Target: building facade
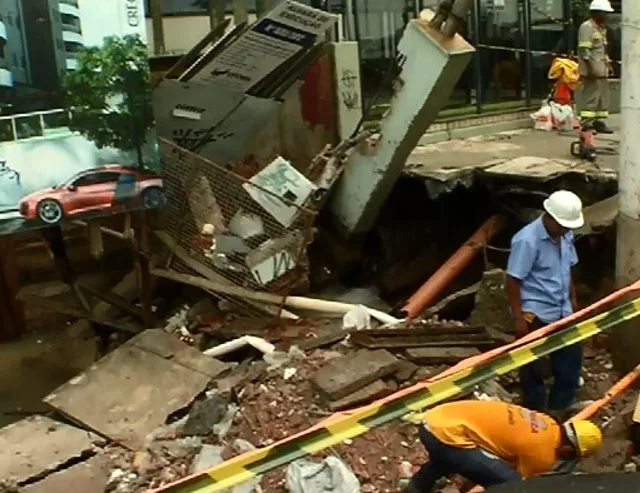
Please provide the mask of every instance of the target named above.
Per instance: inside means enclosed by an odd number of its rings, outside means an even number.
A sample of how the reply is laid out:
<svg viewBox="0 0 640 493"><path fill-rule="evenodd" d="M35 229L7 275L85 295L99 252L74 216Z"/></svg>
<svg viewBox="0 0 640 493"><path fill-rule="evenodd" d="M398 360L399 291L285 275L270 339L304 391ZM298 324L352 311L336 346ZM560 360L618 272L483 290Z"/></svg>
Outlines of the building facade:
<svg viewBox="0 0 640 493"><path fill-rule="evenodd" d="M24 14L27 44L30 56L30 66L33 87L45 91L58 91L61 78L65 71L75 68L77 51L84 46L78 0L22 0L22 7Z"/></svg>
<svg viewBox="0 0 640 493"><path fill-rule="evenodd" d="M21 0L1 0L0 5L0 89L12 89L17 85L25 85L31 83L28 53Z"/></svg>

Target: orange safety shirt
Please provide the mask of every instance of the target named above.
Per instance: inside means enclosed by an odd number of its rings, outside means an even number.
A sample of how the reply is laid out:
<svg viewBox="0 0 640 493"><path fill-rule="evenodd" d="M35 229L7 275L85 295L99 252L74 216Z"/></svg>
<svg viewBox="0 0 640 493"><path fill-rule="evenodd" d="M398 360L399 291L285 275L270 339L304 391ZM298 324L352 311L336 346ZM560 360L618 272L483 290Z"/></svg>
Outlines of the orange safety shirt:
<svg viewBox="0 0 640 493"><path fill-rule="evenodd" d="M562 437L560 425L549 416L512 404L493 401L458 401L441 405L426 412L424 416L425 423L432 434L443 443L460 448L479 448L504 460L513 467L525 478L550 471L558 459L557 452Z"/></svg>

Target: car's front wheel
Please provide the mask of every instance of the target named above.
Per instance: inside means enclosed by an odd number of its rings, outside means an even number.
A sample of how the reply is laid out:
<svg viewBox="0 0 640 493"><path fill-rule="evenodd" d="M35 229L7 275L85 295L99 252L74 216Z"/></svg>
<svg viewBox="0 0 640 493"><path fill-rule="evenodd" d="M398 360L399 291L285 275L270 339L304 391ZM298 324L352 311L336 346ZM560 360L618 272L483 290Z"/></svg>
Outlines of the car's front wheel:
<svg viewBox="0 0 640 493"><path fill-rule="evenodd" d="M143 207L147 209L159 208L166 204L166 197L164 192L161 188L157 187L147 188L143 193L142 198Z"/></svg>
<svg viewBox="0 0 640 493"><path fill-rule="evenodd" d="M64 214L61 204L57 200L51 199L44 199L38 204L37 209L37 214L40 221L46 224L53 225L60 223L62 221Z"/></svg>

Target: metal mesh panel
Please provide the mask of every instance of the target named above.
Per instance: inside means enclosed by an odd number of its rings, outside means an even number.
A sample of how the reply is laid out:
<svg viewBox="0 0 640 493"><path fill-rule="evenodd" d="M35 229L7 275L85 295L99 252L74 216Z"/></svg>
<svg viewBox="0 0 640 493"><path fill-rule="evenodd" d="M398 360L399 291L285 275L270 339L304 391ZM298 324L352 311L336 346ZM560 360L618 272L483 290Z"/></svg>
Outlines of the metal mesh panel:
<svg viewBox="0 0 640 493"><path fill-rule="evenodd" d="M210 270L206 277L218 282L229 282L237 286L257 291L268 291L285 297L296 287L308 283L308 264L306 249L312 238L312 226L316 212L304 207L297 206L287 197L281 197L257 184L164 139L159 139L160 143L163 177L168 196L166 211L166 231L175 243L174 251L178 249L190 259ZM291 221L283 224L262 205L266 201L276 207L285 207L292 216ZM172 255L169 268L186 273L193 269L177 255ZM221 296L236 302L241 300Z"/></svg>

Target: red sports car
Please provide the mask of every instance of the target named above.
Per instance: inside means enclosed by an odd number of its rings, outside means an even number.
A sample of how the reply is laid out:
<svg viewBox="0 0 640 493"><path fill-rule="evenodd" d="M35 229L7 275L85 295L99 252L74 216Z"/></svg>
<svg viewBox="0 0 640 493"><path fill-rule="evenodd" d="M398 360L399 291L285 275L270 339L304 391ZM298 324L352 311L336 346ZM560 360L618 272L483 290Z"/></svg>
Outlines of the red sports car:
<svg viewBox="0 0 640 493"><path fill-rule="evenodd" d="M61 184L49 189L38 191L24 197L19 204L19 210L23 219L27 221L36 220L49 225L57 224L65 218L72 218L93 213L117 212L137 208L156 208L164 205L166 201L162 180L159 176L143 170L114 164L101 166L80 172Z"/></svg>

